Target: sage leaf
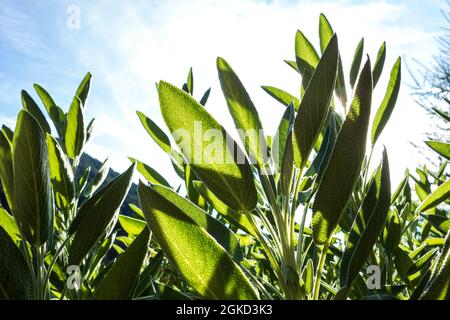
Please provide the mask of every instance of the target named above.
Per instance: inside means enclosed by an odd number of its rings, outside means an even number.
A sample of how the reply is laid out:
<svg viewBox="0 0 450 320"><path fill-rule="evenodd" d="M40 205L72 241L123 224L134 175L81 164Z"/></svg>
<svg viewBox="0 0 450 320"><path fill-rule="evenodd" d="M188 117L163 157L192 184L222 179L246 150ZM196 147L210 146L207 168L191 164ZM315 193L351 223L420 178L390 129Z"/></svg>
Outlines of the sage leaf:
<svg viewBox="0 0 450 320"><path fill-rule="evenodd" d="M132 298L133 291L136 286L138 280L141 267L148 250L149 237L150 235L149 230L146 226L142 231L125 251L124 253L119 256L98 286L95 291L95 298L98 300L123 300Z"/></svg>
<svg viewBox="0 0 450 320"><path fill-rule="evenodd" d="M312 77L301 102L296 116L294 121L293 140L293 149L294 163L297 168L302 169L305 165L312 149L321 131L327 116L332 96L337 72L338 50L338 45L337 38L335 35L331 40L320 61Z"/></svg>
<svg viewBox="0 0 450 320"><path fill-rule="evenodd" d="M14 195L14 216L27 241L33 245L39 246L46 243L53 231L53 201L50 177L50 170L48 160L48 151L45 134L38 123L32 115L23 109L19 114L16 125L13 143L13 157Z"/></svg>
<svg viewBox="0 0 450 320"><path fill-rule="evenodd" d="M355 95L348 113L339 133L328 165L325 171L317 191L313 206L313 217L312 221L314 241L318 244L324 244L329 240L333 233L352 193L357 180L359 177L361 167L365 152L367 133L370 115L370 111L372 94L372 82L370 60L368 59L362 70L355 92Z"/></svg>
<svg viewBox="0 0 450 320"><path fill-rule="evenodd" d="M219 57L217 60L217 66L221 87L226 100L231 115L234 121L236 127L240 133L240 137L251 160L256 161L261 169L267 161L266 155L267 148L265 139L260 138L265 137L260 119L257 111L251 99L239 78L228 63L224 59Z"/></svg>
<svg viewBox="0 0 450 320"><path fill-rule="evenodd" d="M77 214L69 229L69 234L75 234L69 250L69 264L74 265L78 265L83 259L92 247L100 238L110 223L122 204L129 190L134 169L134 163L127 170L100 189L84 202L79 209Z"/></svg>
<svg viewBox="0 0 450 320"><path fill-rule="evenodd" d="M350 288L353 282L369 256L382 230L386 220L390 204L390 181L389 166L386 149L384 150L382 161L370 183L369 188L352 226L341 262L340 275L340 286Z"/></svg>
<svg viewBox="0 0 450 320"><path fill-rule="evenodd" d="M371 140L373 145L374 145L389 119L395 106L400 88L401 80L401 58L399 57L393 67L391 73L390 78L386 92L383 100L375 116L373 123Z"/></svg>
<svg viewBox="0 0 450 320"><path fill-rule="evenodd" d="M232 140L225 130L204 108L190 96L176 87L165 82L161 81L158 86L161 111L165 121L176 140L179 133L185 134L183 141L188 147L182 149L183 154L198 178L227 205L235 210L250 211L257 205L257 195L251 168L242 152L234 140ZM213 152L207 152L209 143L203 141L203 137L198 137L195 132L201 127L203 132L210 130L216 134L215 139L220 142L220 147Z"/></svg>
<svg viewBox="0 0 450 320"><path fill-rule="evenodd" d="M33 281L32 276L25 259L21 252L5 230L0 226L0 275L0 300L30 300L34 298L33 289L32 285Z"/></svg>
<svg viewBox="0 0 450 320"><path fill-rule="evenodd" d="M191 287L202 297L208 299L258 299L258 294L240 268L214 238L182 211L149 187L144 186L141 182L139 186L139 198L149 226L155 239L159 244L170 261L174 264Z"/></svg>
<svg viewBox="0 0 450 320"><path fill-rule="evenodd" d="M67 154L71 159L75 159L80 156L86 140L86 134L85 130L83 110L81 106L81 101L78 97L74 97L70 108L67 117L67 127L65 135L65 143Z"/></svg>

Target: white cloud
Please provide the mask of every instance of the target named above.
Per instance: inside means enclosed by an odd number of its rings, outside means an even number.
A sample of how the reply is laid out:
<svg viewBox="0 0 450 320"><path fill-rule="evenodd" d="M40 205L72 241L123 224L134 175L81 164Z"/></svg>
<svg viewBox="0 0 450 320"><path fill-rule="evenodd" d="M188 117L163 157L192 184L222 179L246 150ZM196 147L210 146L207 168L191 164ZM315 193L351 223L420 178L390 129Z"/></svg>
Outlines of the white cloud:
<svg viewBox="0 0 450 320"><path fill-rule="evenodd" d="M80 60L86 68L93 71L96 79L109 87L115 105L99 107L95 115L98 119L99 137L108 135L113 145L101 153L114 153L115 164L122 170L127 163L126 156L130 155L145 160L164 173L172 171L166 157L145 134L134 111L140 110L149 115L164 128L160 115L154 83L162 79L181 85L191 65L194 69L196 95L198 99L209 86L214 87L207 108L217 118L234 134L232 122L218 84L214 58L221 56L228 60L246 86L259 111L267 133L273 135L284 108L260 90L260 85L276 85L297 95L300 78L281 60L288 58L292 60L295 30L300 29L317 45L318 16L321 11L327 15L338 34L344 63L344 69L348 71L355 46L361 37L365 37L366 50L374 61L379 45L386 39L388 54L383 75L374 98L373 115L383 96L391 66L399 55L430 60L430 48L434 48L434 34L424 31L419 24L404 24L402 17L410 8L407 2L393 4L386 1L373 1L361 4L350 1L300 1L296 3L281 1L264 2L253 0L210 1L197 0L193 1L167 1L150 4L141 2L134 7L124 6L117 12L110 8L110 2L97 2L82 6L82 32L88 32L93 41L78 44L73 50L78 50ZM402 177L404 166L415 166L417 157L407 140L420 141L428 125L422 112L414 103L409 94L408 87L403 85L397 107L381 139L389 150L394 183ZM117 108L120 112L119 116L112 111ZM404 79L409 78L404 67ZM94 85L92 95L96 94Z"/></svg>

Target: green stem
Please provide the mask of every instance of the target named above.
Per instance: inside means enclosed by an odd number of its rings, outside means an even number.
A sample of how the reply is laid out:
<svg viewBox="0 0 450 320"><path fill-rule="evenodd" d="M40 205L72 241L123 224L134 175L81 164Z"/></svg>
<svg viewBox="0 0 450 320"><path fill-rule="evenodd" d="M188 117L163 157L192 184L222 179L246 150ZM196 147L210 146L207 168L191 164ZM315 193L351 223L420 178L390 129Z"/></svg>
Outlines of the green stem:
<svg viewBox="0 0 450 320"><path fill-rule="evenodd" d="M308 201L305 205L302 217L298 235L297 246L297 269L299 273L300 274L301 274L301 270L303 263L303 245L304 227L307 213L309 205Z"/></svg>
<svg viewBox="0 0 450 320"><path fill-rule="evenodd" d="M53 268L55 263L56 263L57 259L67 243L70 238L70 236L66 238L66 239L61 245L56 252L50 264L45 278L44 287L44 291L46 291L49 283L49 279Z"/></svg>
<svg viewBox="0 0 450 320"><path fill-rule="evenodd" d="M44 246L40 245L36 247L36 270L37 286L36 299L39 300L43 300L44 298L43 280L44 258L43 251L43 247Z"/></svg>
<svg viewBox="0 0 450 320"><path fill-rule="evenodd" d="M325 262L328 249L330 244L330 240L328 240L321 249L320 256L319 264L317 268L315 282L313 290L313 300L317 300L319 299L320 289L321 278Z"/></svg>

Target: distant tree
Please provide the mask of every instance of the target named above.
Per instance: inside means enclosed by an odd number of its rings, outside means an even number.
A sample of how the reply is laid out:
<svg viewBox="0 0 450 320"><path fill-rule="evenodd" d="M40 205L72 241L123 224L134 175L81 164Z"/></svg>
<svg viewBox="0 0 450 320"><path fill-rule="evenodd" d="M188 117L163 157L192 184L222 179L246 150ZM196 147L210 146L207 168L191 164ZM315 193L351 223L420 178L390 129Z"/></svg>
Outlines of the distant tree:
<svg viewBox="0 0 450 320"><path fill-rule="evenodd" d="M433 121L433 126L430 132L427 132L428 140L437 140L450 142L450 1L447 1L447 8L442 10L442 14L445 20L445 24L442 28L444 32L441 36L437 37L436 41L439 47L439 52L433 58L433 63L430 65L425 65L418 61L414 61L419 67L417 73L411 72L413 83L411 86L413 90L413 94L418 105L428 112ZM442 164L443 158L438 156L434 153L427 147L419 146L416 145L420 152L430 161L438 166Z"/></svg>

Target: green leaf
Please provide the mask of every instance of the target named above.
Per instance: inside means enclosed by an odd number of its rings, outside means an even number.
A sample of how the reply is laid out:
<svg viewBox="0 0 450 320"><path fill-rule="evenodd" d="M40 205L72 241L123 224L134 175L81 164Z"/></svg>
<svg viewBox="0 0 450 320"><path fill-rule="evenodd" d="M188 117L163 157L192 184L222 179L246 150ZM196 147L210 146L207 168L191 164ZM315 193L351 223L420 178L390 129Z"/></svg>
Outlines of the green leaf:
<svg viewBox="0 0 450 320"><path fill-rule="evenodd" d="M381 75L384 66L386 55L386 42L383 42L378 52L376 61L374 66L373 73L373 88L375 88Z"/></svg>
<svg viewBox="0 0 450 320"><path fill-rule="evenodd" d="M397 199L405 188L408 183L409 177L409 171L408 168L405 172L404 177L400 183L392 196L391 200L391 204L393 204Z"/></svg>
<svg viewBox="0 0 450 320"><path fill-rule="evenodd" d="M423 217L434 227L440 232L444 235L449 231L450 227L450 221L447 217L441 216L434 214L422 214Z"/></svg>
<svg viewBox="0 0 450 320"><path fill-rule="evenodd" d="M450 160L450 143L446 143L438 141L426 141L425 143L432 149L440 155L448 160Z"/></svg>
<svg viewBox="0 0 450 320"><path fill-rule="evenodd" d="M139 198L149 226L156 240L170 261L174 264L191 287L201 296L208 299L258 299L258 295L240 268L214 238L210 235L190 217L169 201L150 188L145 186L141 183L139 187Z"/></svg>
<svg viewBox="0 0 450 320"><path fill-rule="evenodd" d="M385 224L390 204L390 182L389 165L386 150L384 150L382 161L371 181L369 188L358 213L353 223L352 227L341 262L340 275L340 286L350 288L353 282L369 256Z"/></svg>
<svg viewBox="0 0 450 320"><path fill-rule="evenodd" d="M61 138L62 130L62 123L64 120L64 113L56 104L48 92L43 88L37 84L33 84L35 89L46 109L48 114L53 122Z"/></svg>
<svg viewBox="0 0 450 320"><path fill-rule="evenodd" d="M425 198L419 206L416 211L419 212L424 212L433 208L450 198L450 179L441 185L433 192Z"/></svg>
<svg viewBox="0 0 450 320"><path fill-rule="evenodd" d="M285 63L295 70L295 71L300 72L298 69L298 67L296 61L286 60L284 60Z"/></svg>
<svg viewBox="0 0 450 320"><path fill-rule="evenodd" d="M74 97L70 108L68 113L67 120L67 127L65 135L65 143L68 156L72 159L77 158L81 153L86 140L86 135L84 123L84 117L80 99L78 97Z"/></svg>
<svg viewBox="0 0 450 320"><path fill-rule="evenodd" d="M167 181L167 180L154 169L148 165L140 161L130 157L129 158L130 161L136 164L136 168L150 184L159 184L171 188L170 184Z"/></svg>
<svg viewBox="0 0 450 320"><path fill-rule="evenodd" d="M351 66L350 73L350 82L351 88L353 88L356 82L360 70L364 49L364 38L362 38L358 44L356 48Z"/></svg>
<svg viewBox="0 0 450 320"><path fill-rule="evenodd" d="M172 85L161 81L158 87L161 110L164 119L176 141L182 137L183 154L198 178L203 182L225 203L234 210L251 211L257 204L257 195L252 172L247 160L238 146L229 136L224 129L202 106L186 93ZM203 132L209 131L216 135L213 143L205 141L202 136L198 137L199 126ZM213 146L215 152L210 151Z"/></svg>
<svg viewBox="0 0 450 320"><path fill-rule="evenodd" d="M280 190L283 195L288 196L290 193L292 181L293 171L294 157L293 152L292 134L293 130L290 130L289 134L286 140L285 150L283 155L281 167L280 178Z"/></svg>
<svg viewBox="0 0 450 320"><path fill-rule="evenodd" d="M329 46L323 55L310 81L300 105L294 122L293 141L293 149L294 163L297 168L302 169L305 165L308 159L310 153L321 131L327 116L332 96L337 72L338 46L337 38L335 35L331 40Z"/></svg>
<svg viewBox="0 0 450 320"><path fill-rule="evenodd" d="M39 246L46 243L53 231L53 202L50 178L50 171L48 161L48 152L45 135L43 131L33 116L25 110L20 111L17 121L13 144L13 153L14 197L14 216L27 241L31 244Z"/></svg>
<svg viewBox="0 0 450 320"><path fill-rule="evenodd" d="M321 13L319 21L319 32L321 52L324 53L326 49L334 34L334 32L328 20L323 13L322 15ZM347 102L347 97L346 93L345 82L341 58L339 55L338 62L338 70L337 74L335 90L337 95L341 101L341 102L345 109Z"/></svg>
<svg viewBox="0 0 450 320"><path fill-rule="evenodd" d="M3 228L13 241L16 242L21 239L20 238L20 231L14 219L14 217L9 214L5 209L0 207L0 227Z"/></svg>
<svg viewBox="0 0 450 320"><path fill-rule="evenodd" d="M309 295L311 295L313 290L314 274L314 268L312 259L309 259L303 272L305 273L304 279L306 292Z"/></svg>
<svg viewBox="0 0 450 320"><path fill-rule="evenodd" d="M299 72L304 80L305 84L304 89L305 89L311 78L313 73L319 62L319 56L311 43L302 32L298 30L295 37L295 49L296 61L286 61L288 64Z"/></svg>
<svg viewBox="0 0 450 320"><path fill-rule="evenodd" d="M275 167L278 172L280 172L282 164L283 157L285 152L288 136L291 131L295 115L294 106L290 104L284 113L280 122L275 136L273 140L272 149L271 153L273 158ZM288 142L291 143L291 141Z"/></svg>
<svg viewBox="0 0 450 320"><path fill-rule="evenodd" d="M135 294L135 296L139 297L140 296L145 292L148 287L153 285L154 284L152 278L154 278L156 273L160 268L164 259L164 255L161 249L150 261L148 265L145 269L141 274L139 278L139 281L136 287Z"/></svg>
<svg viewBox="0 0 450 320"><path fill-rule="evenodd" d="M267 148L265 139L259 137L265 137L260 119L257 111L247 92L242 83L229 64L223 58L217 57L217 66L221 87L226 100L231 115L238 130L241 139L249 156L254 164L255 160L261 169L267 161L266 156Z"/></svg>
<svg viewBox="0 0 450 320"><path fill-rule="evenodd" d="M0 300L29 300L33 299L33 287L32 285L33 281L30 270L20 250L2 227L0 227Z"/></svg>
<svg viewBox="0 0 450 320"><path fill-rule="evenodd" d="M89 141L92 135L94 127L95 122L95 118L93 118L88 124L86 128L86 144Z"/></svg>
<svg viewBox="0 0 450 320"><path fill-rule="evenodd" d="M208 100L211 90L211 88L209 88L203 95L200 101L198 102L203 106L205 106Z"/></svg>
<svg viewBox="0 0 450 320"><path fill-rule="evenodd" d="M23 108L29 112L37 121L45 133L51 133L50 127L42 112L36 103L28 93L24 90L21 91L21 96Z"/></svg>
<svg viewBox="0 0 450 320"><path fill-rule="evenodd" d="M391 73L390 78L386 92L383 100L375 116L372 128L372 145L374 145L389 119L395 106L400 88L401 80L401 58L399 57L393 67Z"/></svg>
<svg viewBox="0 0 450 320"><path fill-rule="evenodd" d="M292 103L293 103L295 110L297 110L299 105L300 105L300 101L298 98L283 90L275 87L269 86L262 86L262 89L275 99L287 107Z"/></svg>
<svg viewBox="0 0 450 320"><path fill-rule="evenodd" d="M305 173L305 177L311 177L315 174L317 174L316 183L315 182L316 188L321 180L326 167L328 165L330 157L336 141L337 135L337 131L335 117L330 117L328 125L323 139L319 150L317 154Z"/></svg>
<svg viewBox="0 0 450 320"><path fill-rule="evenodd" d="M109 167L108 159L106 159L102 164L95 176L93 180L87 187L84 192L86 197L90 197L103 183L107 177L110 170L110 165Z"/></svg>
<svg viewBox="0 0 450 320"><path fill-rule="evenodd" d="M243 257L239 242L234 233L223 225L221 222L209 215L189 200L178 195L177 193L166 187L158 185L152 186L152 190L164 199L169 202L184 214L194 221L195 223L206 230L210 235L214 237L219 244L237 261L241 261Z"/></svg>
<svg viewBox="0 0 450 320"><path fill-rule="evenodd" d="M355 92L354 98L349 111L340 131L330 158L330 160L318 189L313 206L313 217L312 221L314 241L318 244L324 244L329 240L333 233L352 193L355 185L360 175L361 166L365 153L367 133L370 115L370 111L372 94L372 82L370 60L368 59L362 70Z"/></svg>
<svg viewBox="0 0 450 320"><path fill-rule="evenodd" d="M56 203L59 208L68 208L72 203L75 197L75 193L74 176L72 168L66 156L61 147L55 138L48 134L47 135L48 157L50 172L50 177L52 184Z"/></svg>
<svg viewBox="0 0 450 320"><path fill-rule="evenodd" d="M92 73L88 72L83 79L80 84L76 91L75 96L79 98L81 102L81 106L85 109L86 109L86 102L89 95L89 90L90 92Z"/></svg>
<svg viewBox="0 0 450 320"><path fill-rule="evenodd" d="M256 233L254 229L253 225L246 216L234 210L229 207L218 198L200 181L194 181L194 186L202 197L220 214L232 224L244 231L256 237Z"/></svg>
<svg viewBox="0 0 450 320"><path fill-rule="evenodd" d="M137 114L142 124L148 133L153 139L166 153L170 153L172 148L171 149L171 144L169 139L165 133L149 118L146 116L141 112L137 111Z"/></svg>
<svg viewBox="0 0 450 320"><path fill-rule="evenodd" d="M193 95L194 80L193 77L192 66L189 71L187 81L187 85L188 93L191 95Z"/></svg>
<svg viewBox="0 0 450 320"><path fill-rule="evenodd" d="M87 167L84 171L82 175L76 183L76 193L81 195L87 185L89 176L90 175L91 167Z"/></svg>
<svg viewBox="0 0 450 320"><path fill-rule="evenodd" d="M87 199L80 207L76 216L69 229L71 235L75 233L69 252L69 264L78 265L93 246L100 238L110 223L122 204L129 190L134 169L134 163L123 173L107 184L95 193L92 197Z"/></svg>
<svg viewBox="0 0 450 320"><path fill-rule="evenodd" d="M4 132L0 132L0 178L3 190L9 207L13 210L14 183L13 169L12 156L12 146Z"/></svg>
<svg viewBox="0 0 450 320"><path fill-rule="evenodd" d="M384 230L383 235L383 239L384 245L388 253L392 254L399 245L401 238L401 222L398 211L395 207L390 213L389 217L389 221Z"/></svg>
<svg viewBox="0 0 450 320"><path fill-rule="evenodd" d="M198 192L194 186L193 184L195 180L199 180L198 179L189 164L185 164L184 173L185 171L185 176L184 178L185 182L185 186L187 193L187 198L195 204L203 209L206 209L205 200Z"/></svg>
<svg viewBox="0 0 450 320"><path fill-rule="evenodd" d="M145 227L143 230L122 255L119 257L105 276L95 291L95 298L98 300L118 300L131 299L133 292L138 280L141 267L144 259L148 250L149 236L150 236L149 229Z"/></svg>
<svg viewBox="0 0 450 320"><path fill-rule="evenodd" d="M319 30L320 46L322 54L325 50L331 38L333 37L334 33L333 29L332 29L331 25L326 17L323 13L321 13L319 19Z"/></svg>
<svg viewBox="0 0 450 320"><path fill-rule="evenodd" d="M130 217L123 215L119 215L118 219L123 229L130 235L135 236L139 235L146 226L146 222L140 219L138 219Z"/></svg>
<svg viewBox="0 0 450 320"><path fill-rule="evenodd" d="M433 268L431 276L428 282L425 287L424 291L420 297L420 299L427 300L450 300L450 230L445 239L445 243L440 254L438 259Z"/></svg>
<svg viewBox="0 0 450 320"><path fill-rule="evenodd" d="M394 259L394 263L398 273L401 279L408 283L409 281L408 276L408 272L414 265L414 261L410 257L406 251L400 246L394 248L393 255Z"/></svg>
<svg viewBox="0 0 450 320"><path fill-rule="evenodd" d="M1 130L4 135L11 144L12 144L14 135L14 132L8 127L6 125L2 125L2 130Z"/></svg>
<svg viewBox="0 0 450 320"><path fill-rule="evenodd" d="M435 107L433 107L432 110L439 116L443 119L448 122L450 121L450 115L447 113Z"/></svg>

